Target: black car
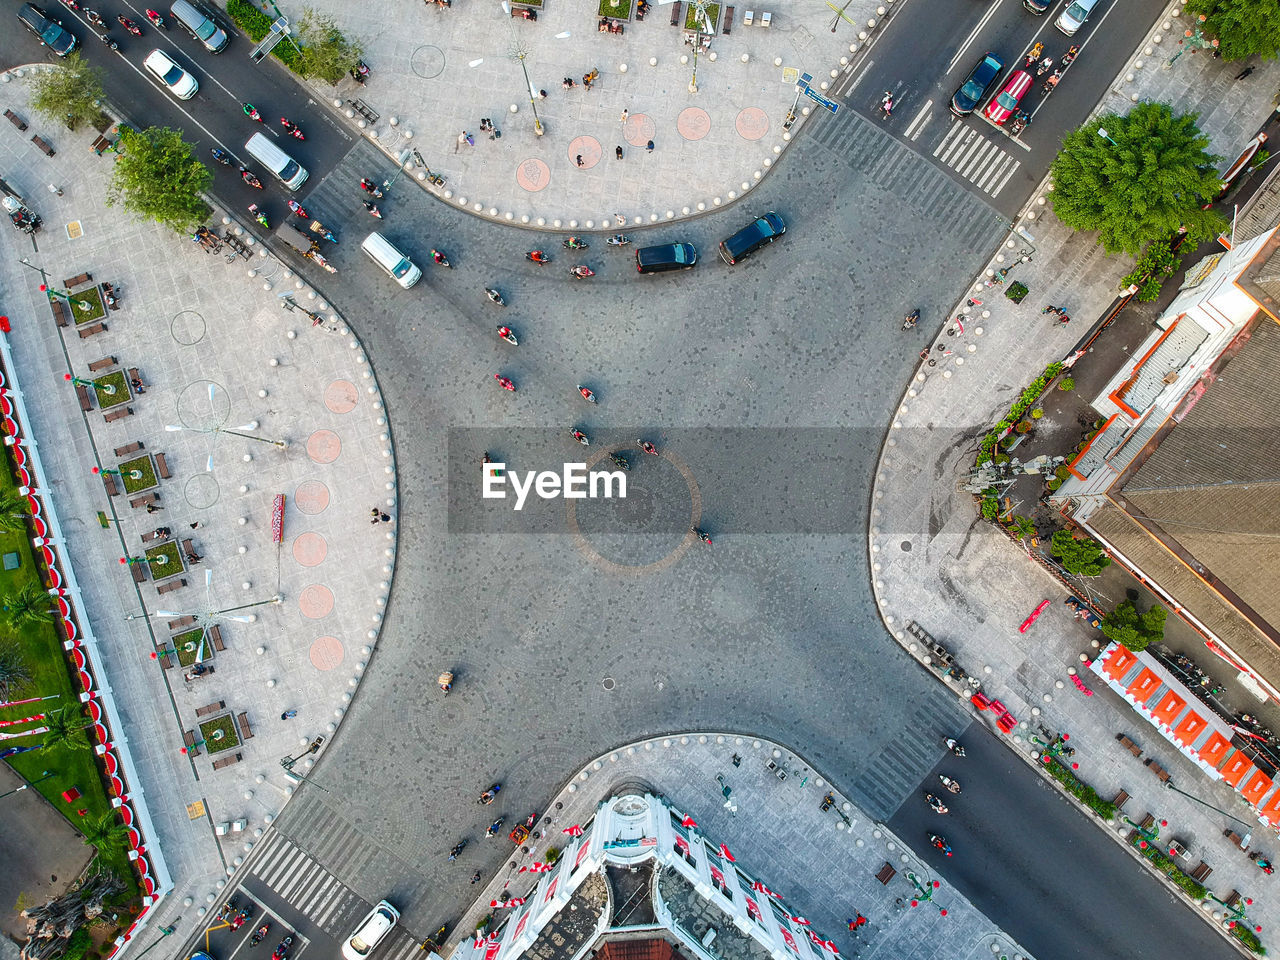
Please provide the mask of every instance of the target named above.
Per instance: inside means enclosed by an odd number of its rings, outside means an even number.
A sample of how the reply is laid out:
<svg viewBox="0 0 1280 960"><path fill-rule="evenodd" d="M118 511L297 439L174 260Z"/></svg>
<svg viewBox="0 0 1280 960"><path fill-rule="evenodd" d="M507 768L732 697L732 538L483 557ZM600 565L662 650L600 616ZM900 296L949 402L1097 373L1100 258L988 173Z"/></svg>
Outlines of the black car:
<svg viewBox="0 0 1280 960"><path fill-rule="evenodd" d="M638 248L635 253L637 268L639 273L653 273L679 269L691 269L697 262L698 258L696 248L690 243L678 242Z"/></svg>
<svg viewBox="0 0 1280 960"><path fill-rule="evenodd" d="M733 265L767 243L771 243L786 232L785 221L775 212L770 212L759 218L719 244L719 254L726 263Z"/></svg>
<svg viewBox="0 0 1280 960"><path fill-rule="evenodd" d="M74 50L78 42L76 37L63 28L59 21L49 18L41 9L27 2L19 9L18 18L40 41L58 55L64 57Z"/></svg>
<svg viewBox="0 0 1280 960"><path fill-rule="evenodd" d="M972 113L994 85L1003 67L1003 62L989 51L975 67L951 99L950 108L953 114L963 117Z"/></svg>

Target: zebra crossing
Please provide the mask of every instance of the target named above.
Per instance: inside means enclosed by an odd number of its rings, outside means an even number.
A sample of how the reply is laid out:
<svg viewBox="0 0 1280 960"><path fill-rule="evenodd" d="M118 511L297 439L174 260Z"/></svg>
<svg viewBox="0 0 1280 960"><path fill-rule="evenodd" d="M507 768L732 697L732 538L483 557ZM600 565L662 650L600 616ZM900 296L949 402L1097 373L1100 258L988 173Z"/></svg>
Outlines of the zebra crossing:
<svg viewBox="0 0 1280 960"><path fill-rule="evenodd" d="M1022 163L968 123L955 122L932 152L933 158L992 198L996 198Z"/></svg>

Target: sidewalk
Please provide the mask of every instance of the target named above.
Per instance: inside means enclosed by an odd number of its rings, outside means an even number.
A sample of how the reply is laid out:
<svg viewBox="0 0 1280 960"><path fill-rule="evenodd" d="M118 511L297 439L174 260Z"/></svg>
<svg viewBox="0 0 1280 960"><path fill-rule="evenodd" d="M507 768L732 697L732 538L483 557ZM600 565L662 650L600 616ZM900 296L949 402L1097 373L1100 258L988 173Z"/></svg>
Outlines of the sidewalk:
<svg viewBox="0 0 1280 960"><path fill-rule="evenodd" d="M772 9L772 26L760 26L763 7L743 2L722 6L711 49L697 60L697 93L688 92L695 65L683 29L688 3L652 4L643 22L624 22L624 34L600 33L594 5L547 2L534 22L511 18L498 3L452 9L416 2L380 6L376 18L353 16L353 8L340 0L320 0L310 5L362 45L373 74L363 87L346 78L336 88L317 84L317 97L340 97L346 115L360 122L349 101L362 100L380 117L364 131L394 156L416 149L433 172L445 176L446 184L431 190L464 208L499 221L556 227L614 227L617 213L635 225L692 216L736 199L760 181L799 127L783 131L801 73L813 75L813 87L827 89L833 70L860 51L896 6L893 0L853 0L845 10L849 20L832 33L833 12L821 3ZM538 138L522 66L534 91L548 94L534 105L546 132ZM600 77L588 91L581 79L595 67ZM481 119L491 119L501 138L480 130ZM797 113L822 108L802 97ZM564 90L562 79L573 78L578 86ZM748 10L754 11L754 25L743 23ZM475 145L459 138L469 131Z"/></svg>
<svg viewBox="0 0 1280 960"><path fill-rule="evenodd" d="M0 142L0 166L7 181L45 220L35 242L15 229L0 233L0 278L17 372L29 403L29 430L54 489L42 491L58 512L85 604L80 616L95 626L98 686L127 722L111 736L130 751L140 775L127 785L133 797L149 807L158 835L143 838L169 865L175 890L146 920L156 927L207 909L241 855L245 838L262 833L295 789L279 758L300 755L315 736L332 737L369 659L387 598L396 542L394 522L370 524L370 508L395 512L394 459L375 379L354 335L303 282L256 244L241 259L225 245L218 254L102 205L112 161L88 149L94 134L52 127L29 110L26 84L10 74L5 101L32 126L26 135L6 123ZM78 326L56 327L36 268L44 268L54 289L82 271L115 285L121 309L107 313L104 331L84 338ZM120 405L134 412L110 423L98 406L83 412L64 374L91 379L136 368L145 388ZM141 456L156 476L156 513L130 507L131 493L108 496L92 467L113 468ZM119 560L165 543L176 545L166 565L124 567ZM233 749L215 753L212 729L198 724L222 718L223 735L241 740ZM206 676L183 680L201 650L201 626L217 626L202 641ZM300 310L281 309L281 295L325 317L318 327ZM34 131L57 148L51 159L38 152L28 138ZM191 731L201 755L184 756L183 731ZM272 528L277 496L285 503L279 539ZM215 771L210 762L233 756L243 761ZM286 441L283 449L232 433ZM159 528L171 532L145 543L140 537ZM198 716L197 708L212 703L226 705ZM161 597L156 588L184 582ZM155 657L169 648L167 669Z"/></svg>
<svg viewBox="0 0 1280 960"><path fill-rule="evenodd" d="M1266 854L1280 850L1223 784L1210 783L1162 742L1125 703L1095 682L1087 701L1074 691L1068 670L1094 654L1102 635L1072 619L1061 602L1054 602L1025 635L1016 628L1043 599L1063 600L1062 588L1008 539L980 521L970 495L958 488L974 462L977 440L1049 362L1063 359L1090 323L1112 303L1131 259L1107 257L1090 236L1074 234L1053 217L1043 186L986 276L1031 248L1035 259L1015 266L1005 283L1022 280L1032 291L1020 308L1003 297L1003 287L985 288L980 276L969 294L986 302L965 315L962 335L941 334L930 349L935 365L923 364L906 392L890 427L875 480L870 544L874 589L886 625L906 648L925 663L925 651L904 628L916 621L954 654L958 665L982 680L984 691L1004 702L1020 723L1010 740L1029 763L1038 725L1070 733L1081 778L1107 799L1122 788L1132 795L1124 811L1136 820L1147 810L1192 841L1192 857L1212 864L1209 891L1223 899L1231 889L1254 899L1248 922L1262 925L1264 941L1280 919L1280 898L1266 895L1273 882L1222 836L1224 828L1246 829L1203 804L1224 808L1252 824ZM1188 53L1164 70L1186 25L1171 15L1121 72L1098 111L1123 111L1140 99L1170 102L1176 111L1200 110L1199 125L1227 166L1272 111L1270 97L1280 83L1280 63L1258 64L1249 80L1233 80L1243 67ZM1114 740L1118 732L1130 732L1172 774L1176 783L1204 803L1167 789ZM1038 311L1046 302L1065 306L1077 320L1069 327L1056 327ZM1222 919L1221 907L1209 900L1203 908L1207 918ZM1096 354L1111 354L1106 331ZM1111 362L1089 354L1079 365Z"/></svg>

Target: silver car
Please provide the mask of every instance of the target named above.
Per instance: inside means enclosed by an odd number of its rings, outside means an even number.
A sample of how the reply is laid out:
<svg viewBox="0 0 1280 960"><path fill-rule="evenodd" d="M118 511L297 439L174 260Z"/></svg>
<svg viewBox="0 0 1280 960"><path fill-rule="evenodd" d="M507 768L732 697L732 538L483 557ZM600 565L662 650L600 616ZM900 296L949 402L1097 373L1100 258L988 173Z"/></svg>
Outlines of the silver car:
<svg viewBox="0 0 1280 960"><path fill-rule="evenodd" d="M1073 36L1085 22L1100 0L1074 0L1059 17L1055 24L1058 29L1068 36Z"/></svg>

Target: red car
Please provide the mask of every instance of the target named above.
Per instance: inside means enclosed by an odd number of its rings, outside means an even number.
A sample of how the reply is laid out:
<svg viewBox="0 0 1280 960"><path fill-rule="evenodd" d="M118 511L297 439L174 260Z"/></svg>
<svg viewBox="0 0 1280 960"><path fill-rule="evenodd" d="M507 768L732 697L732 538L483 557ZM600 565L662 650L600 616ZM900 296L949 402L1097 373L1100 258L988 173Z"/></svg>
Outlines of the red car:
<svg viewBox="0 0 1280 960"><path fill-rule="evenodd" d="M1017 108L1021 99L1032 86L1033 78L1031 74L1024 70L1015 71L1000 93L992 99L984 110L985 117L998 126L1004 124L1013 114Z"/></svg>

